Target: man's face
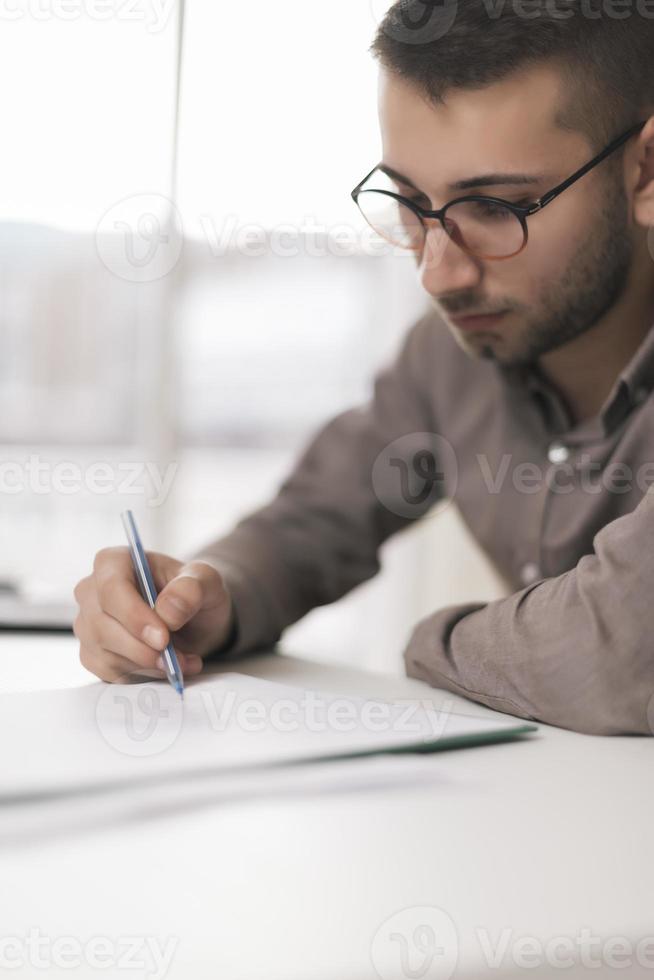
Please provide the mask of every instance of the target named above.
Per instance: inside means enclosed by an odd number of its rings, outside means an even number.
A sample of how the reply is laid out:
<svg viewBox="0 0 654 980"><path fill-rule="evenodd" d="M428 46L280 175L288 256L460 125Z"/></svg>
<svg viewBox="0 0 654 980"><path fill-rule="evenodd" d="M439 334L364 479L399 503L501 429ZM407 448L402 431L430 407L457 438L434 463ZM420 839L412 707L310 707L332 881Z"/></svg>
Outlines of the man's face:
<svg viewBox="0 0 654 980"><path fill-rule="evenodd" d="M625 292L633 259L630 211L622 180L606 161L590 172L539 213L528 219L529 241L525 251L508 260L490 261L468 255L446 236L438 222L431 222L424 249L417 259L422 283L460 346L473 355L494 358L505 364L530 363L594 326ZM509 79L476 91L451 91L443 105L432 106L412 85L382 70L380 74L379 105L384 163L406 178L430 199L433 210L464 194L485 194L520 204L533 202L588 161L594 154L584 134L561 131L554 123L556 110L566 100L561 76L553 67L541 66L512 75ZM498 183L455 190L454 183L491 174L537 177L531 184ZM451 317L506 311L496 322L456 326ZM410 197L416 190L398 181L398 192Z"/></svg>

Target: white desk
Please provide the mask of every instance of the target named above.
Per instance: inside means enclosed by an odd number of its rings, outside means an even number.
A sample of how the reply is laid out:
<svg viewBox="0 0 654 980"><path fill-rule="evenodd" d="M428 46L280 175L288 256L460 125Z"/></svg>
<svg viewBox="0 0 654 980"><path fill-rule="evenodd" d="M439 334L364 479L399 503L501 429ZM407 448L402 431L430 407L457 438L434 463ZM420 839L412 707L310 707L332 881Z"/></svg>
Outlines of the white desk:
<svg viewBox="0 0 654 980"><path fill-rule="evenodd" d="M27 836L17 844L0 846L0 936L25 937L31 927L50 937L108 937L117 951L122 937L153 937L162 944L173 936L176 944L167 980L232 980L236 978L360 980L379 977L458 978L538 976L577 977L585 970L555 967L567 949L520 945L520 936L545 944L566 936L586 943L590 977L654 977L654 943L638 948L636 942L654 934L654 741L646 738L597 738L541 726L539 733L524 741L423 756L426 771L419 783L320 794L314 791L217 801L160 815L140 813L116 826L88 826L80 833ZM437 707L452 696L413 681L324 666L278 654L252 658L229 668L301 685L388 698L431 697ZM0 635L0 674L4 690L84 684L93 679L77 663L76 642L70 637ZM452 927L439 933L441 945L430 970L419 972L426 961L412 944L417 926L427 923ZM146 977L145 970L78 968L49 971L48 977ZM6 975L44 977L44 971L26 964ZM458 700L455 709L472 714L493 714L480 706ZM398 967L400 947L406 940L412 953L406 967ZM499 942L499 968L489 965L490 952ZM610 956L631 964L629 969L616 969ZM421 912L420 907L436 907L441 913ZM621 936L628 940L626 948L614 945Z"/></svg>

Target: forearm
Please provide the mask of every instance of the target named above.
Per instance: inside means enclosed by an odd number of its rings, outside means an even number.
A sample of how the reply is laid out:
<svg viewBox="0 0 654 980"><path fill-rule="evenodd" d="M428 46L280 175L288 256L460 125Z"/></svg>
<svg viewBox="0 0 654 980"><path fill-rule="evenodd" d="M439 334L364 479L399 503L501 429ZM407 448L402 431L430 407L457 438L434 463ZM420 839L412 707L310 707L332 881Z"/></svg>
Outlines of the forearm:
<svg viewBox="0 0 654 980"><path fill-rule="evenodd" d="M434 425L423 390L430 381L424 350L425 331L434 330L430 318L422 318L408 333L395 360L376 374L371 401L335 416L310 440L272 502L243 518L229 534L208 544L193 557L210 561L221 573L234 600L239 634L225 650L234 655L276 643L284 629L318 606L332 603L379 572L379 548L388 537L428 512L441 494L441 486L434 486L429 494L420 494L410 511L387 505L397 491L398 467L375 468L375 463L389 446L399 444L393 462L404 453L406 466L410 468L416 452L433 450Z"/></svg>
<svg viewBox="0 0 654 980"><path fill-rule="evenodd" d="M408 674L502 711L589 734L652 734L651 700L654 695L654 606L652 587L654 580L654 487L650 489L634 512L607 525L594 538L594 553L583 557L574 569L558 577L538 582L507 598L486 604L469 604L443 609L421 621L412 633L404 655Z"/></svg>
<svg viewBox="0 0 654 980"><path fill-rule="evenodd" d="M348 524L345 514L339 519L304 510L298 502L296 489L291 479L273 502L243 518L229 534L205 546L194 557L207 561L220 572L233 602L235 627L228 641L219 650L233 656L274 645L288 626L294 623L315 607L333 602L359 584L374 576L379 569L378 540L373 530Z"/></svg>

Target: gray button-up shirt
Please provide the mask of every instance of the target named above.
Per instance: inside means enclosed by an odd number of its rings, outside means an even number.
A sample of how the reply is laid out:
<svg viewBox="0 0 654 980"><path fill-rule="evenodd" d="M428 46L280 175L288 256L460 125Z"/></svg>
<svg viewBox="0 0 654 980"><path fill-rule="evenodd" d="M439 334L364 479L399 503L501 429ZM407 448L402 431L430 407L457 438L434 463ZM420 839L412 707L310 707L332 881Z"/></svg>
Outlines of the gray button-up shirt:
<svg viewBox="0 0 654 980"><path fill-rule="evenodd" d="M312 437L271 503L243 518L229 534L204 547L196 556L211 562L223 575L234 600L237 628L219 653L230 658L277 642L284 629L314 607L333 602L379 571L379 548L388 537L425 516L437 502L449 497L506 582L508 597L487 603L472 602L437 610L415 625L404 654L408 674L504 712L589 733L652 733L654 710L654 410L654 326L617 380L598 417L573 425L561 399L535 368L508 367L469 357L456 343L435 311L422 317L408 332L394 361L376 374L372 399L331 419Z"/></svg>

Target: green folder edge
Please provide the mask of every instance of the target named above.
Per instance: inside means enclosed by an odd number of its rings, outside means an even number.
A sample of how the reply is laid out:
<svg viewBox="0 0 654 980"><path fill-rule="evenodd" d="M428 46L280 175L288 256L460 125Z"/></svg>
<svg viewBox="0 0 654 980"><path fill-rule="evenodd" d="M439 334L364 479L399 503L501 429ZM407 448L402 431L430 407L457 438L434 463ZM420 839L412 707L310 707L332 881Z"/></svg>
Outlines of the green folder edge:
<svg viewBox="0 0 654 980"><path fill-rule="evenodd" d="M298 758L283 759L246 766L245 770L250 772L319 763L327 763L345 759L390 754L432 753L452 749L469 747L515 740L522 735L538 731L538 726L528 724L504 729L500 731L439 738L430 741L411 743L400 746L380 746L369 749L320 755L303 756ZM75 785L67 785L43 793L30 790L20 795L20 801L24 803L34 799L55 798L78 793L80 788ZM190 777L220 775L220 772L207 767L199 771L180 770L167 774L158 774L149 782L156 783L167 778L172 782ZM119 779L84 787L84 792L94 794L112 791L118 789L130 789L132 781Z"/></svg>
<svg viewBox="0 0 654 980"><path fill-rule="evenodd" d="M310 757L295 761L299 762L334 761L340 759L357 758L382 754L409 754L418 753L425 754L454 749L511 741L522 735L539 731L538 726L526 724L494 732L482 733L473 733L466 735L438 738L431 741L424 741L398 746L378 747L363 750Z"/></svg>

